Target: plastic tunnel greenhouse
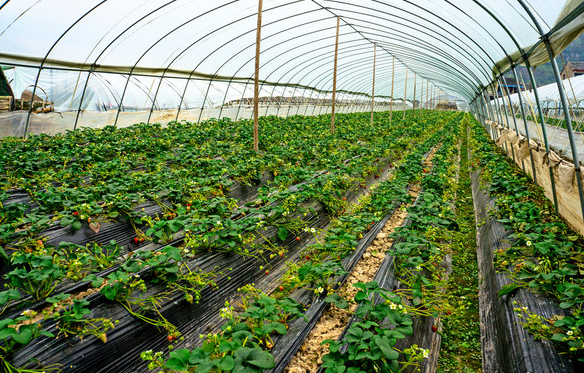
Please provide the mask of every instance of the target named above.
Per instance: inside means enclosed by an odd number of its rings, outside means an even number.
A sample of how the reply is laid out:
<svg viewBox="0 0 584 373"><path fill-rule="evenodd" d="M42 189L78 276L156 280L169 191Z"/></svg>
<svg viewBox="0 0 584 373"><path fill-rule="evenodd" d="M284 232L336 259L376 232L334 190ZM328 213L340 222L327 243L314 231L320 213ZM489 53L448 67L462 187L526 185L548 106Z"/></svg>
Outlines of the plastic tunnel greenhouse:
<svg viewBox="0 0 584 373"><path fill-rule="evenodd" d="M0 0L0 371L10 373L71 372L79 373L166 372L323 372L584 372L584 191L582 165L584 153L584 77L562 57L577 46L584 28L584 1L498 0L372 0L352 1L324 0Z"/></svg>

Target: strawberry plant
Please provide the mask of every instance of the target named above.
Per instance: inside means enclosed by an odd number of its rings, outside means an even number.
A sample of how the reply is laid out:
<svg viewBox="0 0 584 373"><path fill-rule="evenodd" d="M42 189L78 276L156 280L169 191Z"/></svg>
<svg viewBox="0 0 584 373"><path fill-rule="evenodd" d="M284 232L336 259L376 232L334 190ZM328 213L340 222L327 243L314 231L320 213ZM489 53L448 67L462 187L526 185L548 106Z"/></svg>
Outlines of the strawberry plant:
<svg viewBox="0 0 584 373"><path fill-rule="evenodd" d="M325 373L356 372L354 373L379 371L388 372L398 372L423 357L415 355L406 362L399 363L400 351L394 348L397 341L413 333L411 316L404 312L402 308L398 307L401 303L401 298L380 287L376 281L366 283L358 283L353 285L360 290L355 295L354 300L358 305L355 315L359 321L353 323L347 332L345 338L339 341L325 340L322 344L328 344L330 352L322 357ZM382 299L381 303L376 304L375 299Z"/></svg>
<svg viewBox="0 0 584 373"><path fill-rule="evenodd" d="M221 331L216 334L201 335L203 345L192 350L185 349L171 350L168 359L164 358L161 352L146 351L141 354L142 359L149 362L148 366L151 370L160 369L164 372L173 372L194 370L206 372L260 372L275 367L273 356L268 352L273 346L271 335L276 334L282 335L287 333L286 323L298 317L307 318L302 313L302 307L295 301L289 298L278 300L261 293L255 289L247 289L243 304L245 308L244 312L238 315L234 315L228 302L222 312L222 316L227 318L228 322L222 326Z"/></svg>
<svg viewBox="0 0 584 373"><path fill-rule="evenodd" d="M324 294L325 296L327 292L332 289L333 281L335 277L340 276L347 273L339 262L333 261L316 262L309 261L305 265L298 269L298 278L307 286L311 286L317 295Z"/></svg>
<svg viewBox="0 0 584 373"><path fill-rule="evenodd" d="M74 299L73 304L62 311L56 313L51 317L57 321L59 332L64 334L65 337L72 335L78 336L82 339L87 336L92 335L107 343L106 332L114 328L114 324L109 318L100 318L98 319L85 317L92 312L87 307L90 303L84 299ZM64 299L61 297L47 300L50 303L56 303Z"/></svg>
<svg viewBox="0 0 584 373"><path fill-rule="evenodd" d="M408 201L407 189L421 171L420 161L434 142L445 134L442 119L430 116L427 121L405 126L399 121L363 128L356 124L360 114L339 115L340 128L335 136L330 136L327 117L261 118L266 134L260 154L250 151L249 121L210 120L198 124L172 123L167 126L138 124L127 128L86 129L55 136L32 136L24 141L0 140L0 149L19 152L29 157L9 157L0 152L0 167L7 172L0 176L0 185L6 185L6 192L0 192L0 234L0 244L12 267L6 273L17 270L45 270L50 256L55 266L36 278L46 290L31 296L42 300L61 284L85 279L107 299L119 303L135 318L163 329L171 343L180 342L178 329L169 323L159 311L179 294L189 303L201 301L201 289L206 286L216 287L214 277L223 273L203 273L193 266L196 257L208 251L225 251L263 261L284 257L288 249L281 245L298 237L300 242L306 239L318 210L324 207L332 221L331 229L319 231L307 254L312 266L302 269L302 281L298 271L304 264L289 267L295 270L277 297L279 302L298 285L327 289L342 271L339 261L353 250L366 232L399 200ZM214 361L213 369L228 369L234 363L251 370L262 368L249 361L270 359L256 348L266 352L273 336L284 330L267 316L252 313L244 318L256 345L241 342L241 352L205 351L205 359ZM381 174L380 164L390 160L395 168L388 181L366 191L372 195L353 204L348 201L350 195L365 184L364 176L373 179ZM44 230L71 227L65 234L86 239L90 242L82 245L62 243L47 246ZM100 244L105 227L129 225L134 230L119 244ZM67 319L72 326L67 335L88 324L80 321L87 305L77 301ZM14 281L11 291L0 295L0 304L11 309L26 284ZM6 201L14 188L23 188L30 202L20 205ZM45 262L15 263L22 254L47 257ZM247 190L244 183L255 190L241 201L230 196L239 190ZM173 364L192 363L182 351L172 355ZM96 337L105 339L105 334L95 324ZM272 309L272 303L255 305L261 309ZM35 172L22 172L35 164ZM20 277L15 272L8 280ZM235 338L226 331L231 343ZM263 274L271 270L259 267Z"/></svg>
<svg viewBox="0 0 584 373"><path fill-rule="evenodd" d="M584 361L584 319L582 315L581 308L584 303L584 295L581 290L583 285L581 270L584 266L581 253L584 247L583 239L572 231L568 227L555 212L553 207L538 186L534 186L528 178L512 164L502 150L496 148L480 125L475 120L470 127L474 136L470 144L473 151L474 160L481 172L483 186L488 189L491 197L495 199L496 210L489 212L507 229L513 231L510 237L511 245L508 249L497 252L494 259L494 264L499 271L506 273L514 281L498 290L500 296L512 293L521 288L543 293L555 298L559 305L568 315L552 315L542 316L525 306L518 305L514 308L523 326L538 339L546 339L580 362Z"/></svg>
<svg viewBox="0 0 584 373"><path fill-rule="evenodd" d="M11 256L11 262L18 267L4 276L9 282L12 288L19 289L28 294L35 300L41 299L51 294L57 285L64 279L66 274L59 264L61 258L57 255L50 255L51 253L40 254L23 252L17 252Z"/></svg>
<svg viewBox="0 0 584 373"><path fill-rule="evenodd" d="M57 366L49 366L39 370L27 367L16 367L9 362L9 357L27 345L32 341L41 336L50 337L55 337L52 333L43 330L42 323L30 323L37 314L34 310L24 310L21 315L14 319L6 318L0 321L0 340L2 340L0 347L0 366L4 372L11 373L39 373L43 371L53 372L59 369Z"/></svg>

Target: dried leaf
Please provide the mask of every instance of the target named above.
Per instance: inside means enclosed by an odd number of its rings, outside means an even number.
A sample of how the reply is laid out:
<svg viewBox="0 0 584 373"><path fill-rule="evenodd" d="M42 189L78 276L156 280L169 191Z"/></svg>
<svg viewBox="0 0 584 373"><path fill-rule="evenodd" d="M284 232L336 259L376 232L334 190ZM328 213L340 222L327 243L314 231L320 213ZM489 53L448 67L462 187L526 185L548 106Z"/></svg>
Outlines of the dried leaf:
<svg viewBox="0 0 584 373"><path fill-rule="evenodd" d="M90 223L89 224L89 228L97 234L100 230L100 223L98 222L92 222Z"/></svg>

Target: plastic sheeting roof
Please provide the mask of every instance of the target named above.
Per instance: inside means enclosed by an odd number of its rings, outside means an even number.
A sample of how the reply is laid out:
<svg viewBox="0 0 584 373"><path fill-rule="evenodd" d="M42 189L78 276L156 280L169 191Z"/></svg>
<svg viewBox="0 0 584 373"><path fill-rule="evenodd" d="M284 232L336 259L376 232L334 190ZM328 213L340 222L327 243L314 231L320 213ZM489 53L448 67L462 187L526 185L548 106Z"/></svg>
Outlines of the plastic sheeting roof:
<svg viewBox="0 0 584 373"><path fill-rule="evenodd" d="M414 73L418 74L418 95L423 84L420 76L435 85L470 102L482 89L493 81L493 76L528 54L532 66L548 62L538 31L520 1L452 0L362 0L358 1L306 0L264 0L260 78L264 86L300 89L310 88L331 92L336 20L340 16L338 89L346 92L370 94L373 75L373 44L377 45L376 96L390 96L393 57L396 58L394 97L404 97L406 69L409 69L407 98L412 99ZM177 106L189 104L183 98L190 89L185 79L228 83L220 88L228 95L231 83L244 84L238 91L246 91L254 75L255 37L258 3L251 0L83 0L6 0L0 7L0 64L38 68L36 80L42 80L51 69L77 71L76 88L69 90L72 102L80 101L86 85L98 74L124 74L125 87L132 87L132 76L147 76L153 78L147 97L156 97L161 87L170 85L157 78L182 80L175 92ZM557 54L584 30L584 0L523 0L551 40L554 50ZM125 89L112 95L118 100L127 99ZM205 91L214 86L205 83L200 90ZM206 96L190 99L204 103Z"/></svg>

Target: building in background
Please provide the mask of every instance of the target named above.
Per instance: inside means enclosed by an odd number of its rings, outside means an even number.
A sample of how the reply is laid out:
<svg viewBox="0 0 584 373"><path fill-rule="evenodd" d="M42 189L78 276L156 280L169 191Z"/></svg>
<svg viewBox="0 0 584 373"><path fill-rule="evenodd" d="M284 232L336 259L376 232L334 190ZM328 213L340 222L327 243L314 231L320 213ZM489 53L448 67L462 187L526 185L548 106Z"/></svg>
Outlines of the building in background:
<svg viewBox="0 0 584 373"><path fill-rule="evenodd" d="M568 61L564 67L561 73L561 76L562 80L563 80L577 76L584 75L584 61Z"/></svg>

